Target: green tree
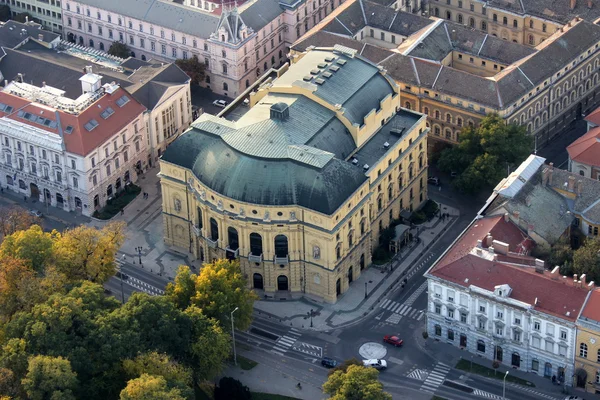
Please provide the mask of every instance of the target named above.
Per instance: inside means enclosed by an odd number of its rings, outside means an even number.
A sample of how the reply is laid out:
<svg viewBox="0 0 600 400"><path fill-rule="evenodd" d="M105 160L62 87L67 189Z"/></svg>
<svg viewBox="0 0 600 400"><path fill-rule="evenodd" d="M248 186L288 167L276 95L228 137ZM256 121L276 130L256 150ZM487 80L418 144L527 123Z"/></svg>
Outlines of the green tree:
<svg viewBox="0 0 600 400"><path fill-rule="evenodd" d="M176 59L175 64L189 76L192 84L197 85L204 81L205 77L205 64L200 62L195 55L190 58L186 59Z"/></svg>
<svg viewBox="0 0 600 400"><path fill-rule="evenodd" d="M220 379L218 386L215 386L214 395L214 400L250 400L252 397L251 393L248 387L242 384L239 380L229 377L224 377Z"/></svg>
<svg viewBox="0 0 600 400"><path fill-rule="evenodd" d="M60 233L53 231L51 233L43 232L42 228L38 225L32 225L29 229L16 232L6 237L0 246L0 257L5 257L7 256L23 260L35 271L39 273L43 272L45 266L53 262L53 245L60 237Z"/></svg>
<svg viewBox="0 0 600 400"><path fill-rule="evenodd" d="M2 5L0 5L0 21L6 22L7 21L11 18L11 13L10 8L8 5L4 4Z"/></svg>
<svg viewBox="0 0 600 400"><path fill-rule="evenodd" d="M144 373L155 376L160 376L165 378L168 386L172 388L174 387L180 390L182 397L189 399L194 399L194 393L191 387L192 381L192 373L190 369L174 361L166 354L160 354L155 352L141 354L132 360L125 360L123 363L123 368L127 376L131 379L139 377Z"/></svg>
<svg viewBox="0 0 600 400"><path fill-rule="evenodd" d="M330 376L323 386L324 392L330 395L330 398L336 400L360 400L364 399L377 400L391 400L393 396L383 391L383 386L378 379L378 371L372 368L361 366L352 365L347 368L346 372L341 371L337 371Z"/></svg>
<svg viewBox="0 0 600 400"><path fill-rule="evenodd" d="M38 278L33 270L25 261L8 256L0 258L0 321L4 321L8 319L18 311L28 309L35 303L40 291Z"/></svg>
<svg viewBox="0 0 600 400"><path fill-rule="evenodd" d="M359 366L363 366L362 362L356 358L353 358L346 360L334 368L330 369L328 375L332 375L334 373L338 371L346 372L349 366L354 365Z"/></svg>
<svg viewBox="0 0 600 400"><path fill-rule="evenodd" d="M61 357L55 357L40 355L30 358L26 377L22 381L23 386L30 400L43 400L47 399L58 400L66 400L75 399L73 392L78 385L76 374L72 371L70 363L68 360Z"/></svg>
<svg viewBox="0 0 600 400"><path fill-rule="evenodd" d="M600 282L600 239L596 237L597 238L588 238L581 247L574 252L573 259L573 272L579 275L586 274L586 281L591 281Z"/></svg>
<svg viewBox="0 0 600 400"><path fill-rule="evenodd" d="M144 374L137 378L129 381L126 387L120 392L120 400L186 400L181 394L179 389L175 388L169 388L164 377L160 376L153 376L148 374Z"/></svg>
<svg viewBox="0 0 600 400"><path fill-rule="evenodd" d="M31 14L26 12L22 12L24 13L20 13L13 17L12 20L19 22L24 23L28 21L35 21L35 20Z"/></svg>
<svg viewBox="0 0 600 400"><path fill-rule="evenodd" d="M438 161L438 167L442 170L448 172L456 172L460 175L452 182L460 191L474 192L484 187L494 186L505 176L508 168L514 169L530 154L532 142L531 137L527 135L526 128L511 124L507 125L503 119L496 114L490 114L482 120L477 128L471 127L466 127L461 131L458 144L453 147L443 150Z"/></svg>
<svg viewBox="0 0 600 400"><path fill-rule="evenodd" d="M253 303L258 297L248 288L239 266L239 262L222 259L209 264L205 264L198 275L191 274L187 268L180 268L175 283L167 285L166 296L179 307L183 308L190 304L196 306L201 309L203 314L220 322L222 326L231 326L231 312L237 307L234 320L236 328L240 330L247 330L252 320ZM190 290L190 280L195 281L195 292ZM188 299L189 295L193 296Z"/></svg>
<svg viewBox="0 0 600 400"><path fill-rule="evenodd" d="M18 398L19 397L25 397L23 396L19 396L19 390L20 386L12 370L5 368L0 368L0 396L4 395L10 397Z"/></svg>
<svg viewBox="0 0 600 400"><path fill-rule="evenodd" d="M70 280L74 281L84 279L99 283L103 283L116 273L116 256L125 239L125 224L120 222L106 224L100 231L92 227L82 226L65 231L60 239L54 242L53 251L58 271L62 272Z"/></svg>
<svg viewBox="0 0 600 400"><path fill-rule="evenodd" d="M129 47L124 43L118 41L114 41L109 48L107 52L107 53L116 57L123 58L129 58L131 54L131 51Z"/></svg>

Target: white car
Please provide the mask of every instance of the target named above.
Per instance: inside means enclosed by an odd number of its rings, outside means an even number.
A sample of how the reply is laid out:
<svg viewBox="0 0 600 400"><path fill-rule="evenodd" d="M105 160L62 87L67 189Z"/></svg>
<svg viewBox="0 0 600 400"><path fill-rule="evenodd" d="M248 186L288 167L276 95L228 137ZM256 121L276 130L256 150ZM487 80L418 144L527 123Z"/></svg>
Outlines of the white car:
<svg viewBox="0 0 600 400"><path fill-rule="evenodd" d="M229 104L226 101L222 100L216 100L211 103L215 106L223 108L224 108Z"/></svg>
<svg viewBox="0 0 600 400"><path fill-rule="evenodd" d="M370 359L368 360L363 360L363 365L367 367L371 367L380 370L385 370L387 367L387 363L385 360L381 359Z"/></svg>

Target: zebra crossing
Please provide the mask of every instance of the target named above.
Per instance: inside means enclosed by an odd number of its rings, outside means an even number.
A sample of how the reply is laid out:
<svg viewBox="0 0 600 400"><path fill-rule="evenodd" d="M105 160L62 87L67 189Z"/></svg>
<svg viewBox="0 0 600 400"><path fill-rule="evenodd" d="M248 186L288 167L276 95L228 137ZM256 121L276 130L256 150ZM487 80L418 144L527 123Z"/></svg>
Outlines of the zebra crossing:
<svg viewBox="0 0 600 400"><path fill-rule="evenodd" d="M479 389L474 389L473 394L474 395L481 397L497 400L503 400L502 396L501 396L487 392L484 391Z"/></svg>
<svg viewBox="0 0 600 400"><path fill-rule="evenodd" d="M434 368L429 374L419 390L433 394L437 389L444 381L446 376L450 372L450 367L440 362L438 362Z"/></svg>
<svg viewBox="0 0 600 400"><path fill-rule="evenodd" d="M409 306L405 304L401 304L388 299L380 304L380 307L393 313L386 319L386 323L394 324L398 324L403 317L406 317L410 319L416 319L417 321L421 320L424 316L424 311Z"/></svg>
<svg viewBox="0 0 600 400"><path fill-rule="evenodd" d="M408 374L407 373L407 377L421 381L423 381L427 378L428 374L427 370L415 369Z"/></svg>
<svg viewBox="0 0 600 400"><path fill-rule="evenodd" d="M427 286L427 281L425 281L416 289L406 301L407 302L403 303L409 306L412 306L418 297L426 290Z"/></svg>
<svg viewBox="0 0 600 400"><path fill-rule="evenodd" d="M294 328L291 328L286 335L280 336L276 341L271 351L273 353L283 356L285 352L287 352L298 340L302 333L298 330Z"/></svg>
<svg viewBox="0 0 600 400"><path fill-rule="evenodd" d="M507 386L510 386L518 388L521 390L526 391L535 395L538 397L542 398L542 397L547 399L554 400L559 400L559 398L543 393L537 391L529 388L526 388L521 385L511 383L507 383Z"/></svg>

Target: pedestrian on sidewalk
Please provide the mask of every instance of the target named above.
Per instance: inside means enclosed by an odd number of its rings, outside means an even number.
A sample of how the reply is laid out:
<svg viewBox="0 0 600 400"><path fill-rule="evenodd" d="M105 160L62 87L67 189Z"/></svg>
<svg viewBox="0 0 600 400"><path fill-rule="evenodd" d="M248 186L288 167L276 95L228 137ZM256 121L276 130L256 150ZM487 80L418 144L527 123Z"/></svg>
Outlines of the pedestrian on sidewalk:
<svg viewBox="0 0 600 400"><path fill-rule="evenodd" d="M24 202L27 203L27 196L24 196Z"/></svg>
<svg viewBox="0 0 600 400"><path fill-rule="evenodd" d="M123 214L124 216L124 209L122 208L120 212L122 216Z"/></svg>

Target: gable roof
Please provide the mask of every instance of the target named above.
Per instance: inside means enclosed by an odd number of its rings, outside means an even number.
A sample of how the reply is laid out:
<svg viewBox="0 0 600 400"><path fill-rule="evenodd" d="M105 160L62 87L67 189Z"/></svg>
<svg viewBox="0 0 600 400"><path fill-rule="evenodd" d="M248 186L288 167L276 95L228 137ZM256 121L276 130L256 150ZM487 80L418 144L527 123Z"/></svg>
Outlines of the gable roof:
<svg viewBox="0 0 600 400"><path fill-rule="evenodd" d="M4 23L0 23L0 47L14 48L29 38L48 44L60 38L60 35L41 29L41 25L32 22L26 24L10 20Z"/></svg>
<svg viewBox="0 0 600 400"><path fill-rule="evenodd" d="M600 167L600 127L596 127L591 129L585 134L576 140L567 147L567 151L571 160L592 166Z"/></svg>

